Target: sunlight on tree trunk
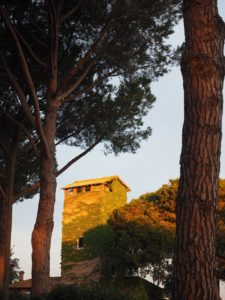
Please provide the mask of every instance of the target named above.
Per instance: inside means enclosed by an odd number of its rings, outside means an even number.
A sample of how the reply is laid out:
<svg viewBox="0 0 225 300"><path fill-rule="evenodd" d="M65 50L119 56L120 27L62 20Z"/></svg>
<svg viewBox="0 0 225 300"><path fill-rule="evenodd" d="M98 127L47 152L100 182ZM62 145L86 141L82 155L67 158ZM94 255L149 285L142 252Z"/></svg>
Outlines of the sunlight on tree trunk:
<svg viewBox="0 0 225 300"><path fill-rule="evenodd" d="M174 299L178 300L208 300L219 299L218 283L216 277L215 245L216 241L216 211L220 165L222 110L222 93L224 73L223 64L224 25L218 14L216 0L183 0L183 11L186 43L181 67L183 76L184 88L184 117L182 150L180 163L181 167L180 183L178 192L177 207L177 231L175 257L175 288Z"/></svg>
<svg viewBox="0 0 225 300"><path fill-rule="evenodd" d="M54 206L55 202L56 180L56 171L55 148L54 142L56 127L55 129L57 110L52 107L50 107L45 119L44 130L48 141L50 152L50 157L47 157L46 153L44 153L41 159L40 172L40 197L36 222L32 235L32 250L33 248L32 257L32 295L40 295L50 291L50 280L49 276L50 272L50 249L53 226Z"/></svg>

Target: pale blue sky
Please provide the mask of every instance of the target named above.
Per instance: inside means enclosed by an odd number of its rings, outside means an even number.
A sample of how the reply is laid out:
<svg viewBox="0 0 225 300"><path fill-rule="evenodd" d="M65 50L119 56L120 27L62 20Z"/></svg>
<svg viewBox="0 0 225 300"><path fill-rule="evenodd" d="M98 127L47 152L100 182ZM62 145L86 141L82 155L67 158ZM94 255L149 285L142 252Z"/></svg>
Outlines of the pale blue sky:
<svg viewBox="0 0 225 300"><path fill-rule="evenodd" d="M168 74L152 85L152 90L157 99L152 110L146 118L146 124L150 125L153 130L152 135L148 141L142 143L141 147L136 154L121 154L118 158L112 155L106 156L103 154L101 145L99 146L64 173L57 181L57 190L55 212L55 222L52 242L51 255L51 275L55 276L60 275L61 224L62 209L63 203L63 191L59 189L69 183L78 180L114 175L120 176L132 190L128 195L129 200L140 196L141 194L155 190L170 179L179 177L179 160L181 148L181 136L183 117L183 99L182 78L178 66ZM13 223L12 244L14 247L15 256L20 259L20 268L25 271L25 278L29 278L31 273L31 234L35 221L38 201L38 197L34 197L36 198L14 205ZM63 165L77 153L73 148L64 146L59 149L57 154L59 166ZM172 38L173 44L181 44L184 38L182 23L176 27L176 31ZM221 168L221 177L225 178L225 140L223 139L222 145ZM221 16L225 19L225 0L219 0L219 8ZM223 132L225 129L225 125L223 125Z"/></svg>

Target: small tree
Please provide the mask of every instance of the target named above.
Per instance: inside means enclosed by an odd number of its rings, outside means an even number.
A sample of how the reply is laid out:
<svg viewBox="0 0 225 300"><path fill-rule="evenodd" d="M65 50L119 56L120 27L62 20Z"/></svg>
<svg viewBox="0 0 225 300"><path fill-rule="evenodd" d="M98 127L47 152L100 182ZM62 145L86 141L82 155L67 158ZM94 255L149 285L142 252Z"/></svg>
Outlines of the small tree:
<svg viewBox="0 0 225 300"><path fill-rule="evenodd" d="M0 111L0 125L1 129L0 148L0 227L0 260L1 264L0 271L0 286L3 286L3 294L6 299L8 296L8 283L10 279L10 248L12 220L12 207L14 202L23 199L21 196L17 197L24 185L30 186L37 180L38 170L37 162L32 153L34 152L37 156L37 148L35 144L28 142L32 139L31 134L26 128L26 120L16 104L12 107L9 107L8 102L10 92L3 94L5 111ZM31 196L31 194L26 196Z"/></svg>
<svg viewBox="0 0 225 300"><path fill-rule="evenodd" d="M19 278L19 271L20 269L19 264L19 260L18 258L14 258L12 257L14 253L11 250L10 257L10 266L9 281L10 283L14 283L13 282L18 280Z"/></svg>

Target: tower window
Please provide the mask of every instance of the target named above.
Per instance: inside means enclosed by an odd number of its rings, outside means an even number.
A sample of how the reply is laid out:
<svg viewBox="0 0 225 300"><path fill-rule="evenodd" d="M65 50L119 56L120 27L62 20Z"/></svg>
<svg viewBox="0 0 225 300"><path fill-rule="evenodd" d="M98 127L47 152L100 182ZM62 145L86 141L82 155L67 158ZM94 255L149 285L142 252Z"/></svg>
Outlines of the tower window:
<svg viewBox="0 0 225 300"><path fill-rule="evenodd" d="M77 189L77 193L83 192L82 191L82 187L78 187Z"/></svg>
<svg viewBox="0 0 225 300"><path fill-rule="evenodd" d="M116 275L116 269L115 265L112 265L111 267L112 277L115 277Z"/></svg>
<svg viewBox="0 0 225 300"><path fill-rule="evenodd" d="M83 249L84 247L84 238L82 235L77 241L77 249Z"/></svg>
<svg viewBox="0 0 225 300"><path fill-rule="evenodd" d="M89 185L85 187L86 192L92 191L91 190L91 186Z"/></svg>

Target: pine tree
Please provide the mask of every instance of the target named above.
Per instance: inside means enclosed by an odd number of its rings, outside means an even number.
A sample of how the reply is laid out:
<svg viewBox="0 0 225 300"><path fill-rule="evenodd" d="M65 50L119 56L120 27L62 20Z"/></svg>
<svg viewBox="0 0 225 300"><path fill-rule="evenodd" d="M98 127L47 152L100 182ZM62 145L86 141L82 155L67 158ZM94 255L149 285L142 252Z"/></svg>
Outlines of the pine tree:
<svg viewBox="0 0 225 300"><path fill-rule="evenodd" d="M3 1L0 12L1 19L0 54L0 61L4 76L14 92L23 112L39 139L40 153L39 165L40 173L40 198L36 223L32 237L33 252L32 257L33 264L32 275L32 294L37 295L48 291L50 287L49 276L49 253L52 233L56 183L57 167L55 155L55 146L56 138L59 134L62 142L65 133L71 144L82 146L92 147L96 143L105 139L107 148L117 153L121 151L135 151L139 146L141 139L149 137L150 129L141 130L142 122L140 117L146 114L146 104L149 108L153 98L147 96L149 90L147 83L164 74L173 60L174 54L170 47L166 44L165 40L172 32L172 28L180 16L180 0L158 1L119 1L91 0L77 1L48 1L23 1L19 6L17 1ZM130 101L132 84L136 89L135 94L137 98ZM87 124L87 111L82 109L86 107L92 114L92 120ZM112 131L103 129L105 124L113 124ZM80 117L80 128L76 123L73 114ZM144 98L140 99L139 91L144 91ZM62 130L57 127L61 124L65 124ZM94 117L95 112L98 117L97 122ZM118 81L112 81L115 76ZM66 118L64 112L69 113ZM127 118L128 114L132 119ZM100 134L96 131L100 129Z"/></svg>
<svg viewBox="0 0 225 300"><path fill-rule="evenodd" d="M184 120L181 159L180 158L181 171L177 202L177 213L175 261L175 288L174 299L186 299L198 300L219 299L218 284L216 276L216 259L215 255L216 237L216 212L220 163L222 107L222 91L224 76L224 57L223 53L224 43L224 23L217 13L217 0L183 0L183 12L185 32L185 47L181 66L184 85Z"/></svg>

